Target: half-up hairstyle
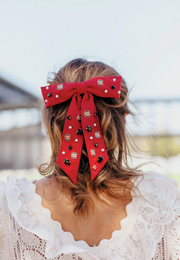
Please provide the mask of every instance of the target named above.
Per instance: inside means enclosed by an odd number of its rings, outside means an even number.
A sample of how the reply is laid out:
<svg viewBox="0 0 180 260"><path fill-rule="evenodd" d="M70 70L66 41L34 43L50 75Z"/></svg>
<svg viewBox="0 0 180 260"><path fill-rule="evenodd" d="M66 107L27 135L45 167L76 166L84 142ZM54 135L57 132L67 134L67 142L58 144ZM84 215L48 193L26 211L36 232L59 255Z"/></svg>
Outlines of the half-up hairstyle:
<svg viewBox="0 0 180 260"><path fill-rule="evenodd" d="M119 199L131 198L133 196L130 192L133 188L139 192L140 192L138 188L134 186L133 180L135 180L139 177L143 178L142 170L137 170L138 167L132 169L128 164L128 157L131 156L129 146L128 148L129 136L126 130L126 123L125 114L129 114L134 115L128 106L128 89L123 78L122 78L120 99L112 98L105 98L94 96L94 99L97 110L104 139L109 158L109 160L93 181L91 181L91 176L88 157L85 142L83 146L78 175L77 184L74 184L71 180L59 166L56 162L58 155L61 142L61 137L66 116L67 111L71 100L65 102L46 109L44 105L42 112L43 120L46 132L50 140L52 152L50 162L42 164L38 167L39 173L44 176L49 178L53 175L63 188L68 188L71 193L72 202L74 203L74 213L80 214L88 213L88 209L89 205L93 205L93 198L96 198L102 201L103 195ZM101 62L91 62L84 59L76 59L69 62L56 73L54 73L54 79L48 79L49 85L68 82L82 82L94 77L115 76L120 76L118 72L113 68Z"/></svg>

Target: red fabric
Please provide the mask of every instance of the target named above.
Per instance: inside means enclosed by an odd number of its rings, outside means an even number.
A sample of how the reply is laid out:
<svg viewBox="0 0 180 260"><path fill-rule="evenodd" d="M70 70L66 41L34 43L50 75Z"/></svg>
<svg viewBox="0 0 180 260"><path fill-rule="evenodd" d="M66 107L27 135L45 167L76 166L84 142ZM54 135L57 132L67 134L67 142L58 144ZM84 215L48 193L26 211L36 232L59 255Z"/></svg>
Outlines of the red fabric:
<svg viewBox="0 0 180 260"><path fill-rule="evenodd" d="M93 95L105 98L116 98L120 99L121 81L121 76L110 76L108 77L96 77L83 82L62 83L59 84L46 86L41 88L42 93L46 108L53 106L66 101L72 97L72 100L68 109L67 116L71 117L70 121L66 118L63 130L62 137L57 163L76 185L77 182L77 178L83 143L83 138L85 141L90 165L91 175L91 180L93 180L109 159L104 142L99 121L98 115L95 116L94 113L97 112L94 102ZM92 132L88 132L85 128L89 125L92 129ZM70 165L66 165L64 161L66 159L70 159ZM82 130L82 134L78 135L76 131L81 128ZM103 156L103 160L100 162L97 161L99 156ZM81 122L76 119L81 114ZM94 143L98 143L98 147L94 147ZM67 148L72 145L71 151ZM84 94L82 98L80 94ZM78 138L78 142L74 141Z"/></svg>

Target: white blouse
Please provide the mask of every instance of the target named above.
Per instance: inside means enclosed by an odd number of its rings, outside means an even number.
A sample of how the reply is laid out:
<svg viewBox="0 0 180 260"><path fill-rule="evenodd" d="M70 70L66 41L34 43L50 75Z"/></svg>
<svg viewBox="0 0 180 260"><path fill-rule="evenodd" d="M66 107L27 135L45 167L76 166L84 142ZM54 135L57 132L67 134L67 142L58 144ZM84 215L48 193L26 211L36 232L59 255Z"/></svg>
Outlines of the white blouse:
<svg viewBox="0 0 180 260"><path fill-rule="evenodd" d="M137 186L148 202L141 198L133 198L131 202L126 206L127 217L120 221L121 229L113 232L111 239L103 239L98 246L91 247L84 241L75 241L71 233L63 231L60 223L52 219L50 210L43 207L41 196L36 193L35 179L30 181L23 177L18 179L13 175L8 176L7 182L0 181L0 260L43 260L58 259L65 260L69 259L82 260L92 260L96 259L111 260L180 260L180 191L178 187L178 182L159 173L155 172L144 172L145 179ZM135 184L139 183L139 179L136 179ZM131 194L135 194L132 189Z"/></svg>

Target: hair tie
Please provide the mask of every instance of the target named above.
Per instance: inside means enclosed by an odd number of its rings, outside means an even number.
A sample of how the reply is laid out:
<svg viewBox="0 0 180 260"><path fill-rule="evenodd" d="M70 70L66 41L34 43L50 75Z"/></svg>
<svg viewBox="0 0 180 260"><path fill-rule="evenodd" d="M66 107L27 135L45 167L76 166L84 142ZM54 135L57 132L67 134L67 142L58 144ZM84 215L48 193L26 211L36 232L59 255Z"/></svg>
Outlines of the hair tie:
<svg viewBox="0 0 180 260"><path fill-rule="evenodd" d="M93 95L105 98L116 98L120 99L121 87L121 76L110 76L106 77L95 77L83 82L63 83L41 87L42 94L46 108L59 104L66 101L72 97L71 103L70 103L64 124L61 142L58 157L56 162L75 184L77 183L78 172L82 149L83 141L84 139L86 146L90 165L91 175L91 180L93 180L104 166L109 159L102 134L98 116L93 97ZM80 96L84 93L83 97Z"/></svg>

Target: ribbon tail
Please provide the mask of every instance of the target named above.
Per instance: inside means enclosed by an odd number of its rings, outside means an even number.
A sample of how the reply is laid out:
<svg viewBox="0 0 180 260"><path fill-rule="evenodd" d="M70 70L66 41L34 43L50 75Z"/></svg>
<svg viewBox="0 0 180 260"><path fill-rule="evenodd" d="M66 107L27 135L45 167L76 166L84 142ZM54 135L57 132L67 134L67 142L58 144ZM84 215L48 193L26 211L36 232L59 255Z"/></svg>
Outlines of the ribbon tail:
<svg viewBox="0 0 180 260"><path fill-rule="evenodd" d="M102 134L98 116L97 113L96 107L94 103L93 95L92 94L88 92L83 97L81 105L81 113L82 127L85 141L88 155L91 173L91 180L93 181L94 179L104 166L107 162L109 159L106 149L103 136ZM91 127L87 128L93 131L88 131L86 130L87 126Z"/></svg>
<svg viewBox="0 0 180 260"><path fill-rule="evenodd" d="M69 177L73 182L75 185L77 182L77 180L79 165L81 157L82 148L83 142L83 135L80 130L81 128L81 97L78 95L74 95L68 109L67 114L68 118L66 117L63 129L62 137L58 157L56 162L60 167ZM79 128L79 133L77 132L78 130Z"/></svg>

